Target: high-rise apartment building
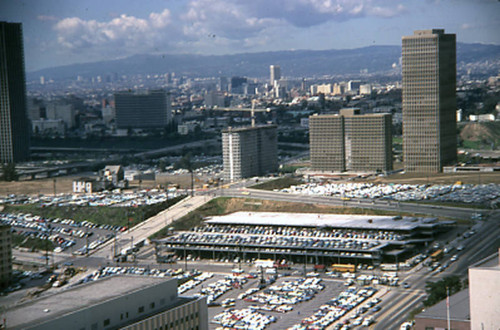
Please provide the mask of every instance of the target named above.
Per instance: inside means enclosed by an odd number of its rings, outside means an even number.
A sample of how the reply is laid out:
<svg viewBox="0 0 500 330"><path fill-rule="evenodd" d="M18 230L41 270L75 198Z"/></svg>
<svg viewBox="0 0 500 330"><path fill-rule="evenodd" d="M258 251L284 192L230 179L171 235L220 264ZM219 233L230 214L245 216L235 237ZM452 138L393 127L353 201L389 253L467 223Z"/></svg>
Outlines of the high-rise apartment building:
<svg viewBox="0 0 500 330"><path fill-rule="evenodd" d="M270 81L271 85L274 85L277 80L278 82L281 78L281 71L280 66L276 65L270 65Z"/></svg>
<svg viewBox="0 0 500 330"><path fill-rule="evenodd" d="M445 34L443 29L417 30L412 36L403 36L402 41L402 66L403 88L402 98L403 126L403 152L406 172L434 173L442 171L442 167L456 162L457 147L456 128L456 38L455 34Z"/></svg>
<svg viewBox="0 0 500 330"><path fill-rule="evenodd" d="M25 160L29 157L30 133L30 126L27 114L24 56L22 26L21 23L14 23L0 22L0 162L5 163L16 162Z"/></svg>
<svg viewBox="0 0 500 330"><path fill-rule="evenodd" d="M172 116L170 94L163 90L153 90L145 92L121 92L115 93L116 123L118 128L162 128L167 126L171 121Z"/></svg>
<svg viewBox="0 0 500 330"><path fill-rule="evenodd" d="M337 172L347 171L366 172L383 172L392 170L392 120L390 114L372 114L360 115L360 109L341 109L339 115L314 115L309 117L310 143L310 150L311 166L313 170Z"/></svg>
<svg viewBox="0 0 500 330"><path fill-rule="evenodd" d="M278 167L277 154L277 127L273 124L264 126L228 128L222 131L224 179L226 182L230 182L249 177L261 175L268 173L277 171Z"/></svg>

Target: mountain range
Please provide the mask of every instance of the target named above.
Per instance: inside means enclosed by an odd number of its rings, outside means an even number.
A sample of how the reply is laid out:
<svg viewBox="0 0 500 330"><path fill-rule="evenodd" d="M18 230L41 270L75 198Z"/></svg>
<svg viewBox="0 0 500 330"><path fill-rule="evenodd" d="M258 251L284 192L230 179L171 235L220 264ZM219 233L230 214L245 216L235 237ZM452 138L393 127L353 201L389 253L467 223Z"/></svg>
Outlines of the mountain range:
<svg viewBox="0 0 500 330"><path fill-rule="evenodd" d="M202 55L184 54L178 55L168 54L156 55L146 54L136 55L120 59L70 65L48 68L27 73L27 80L36 80L41 76L51 79L74 79L79 75L83 77L104 76L110 74L126 75L143 74L155 74L171 72L175 72L177 76L200 77L234 76L265 77L269 76L269 64L280 65L283 76L290 77L314 77L342 75L354 75L362 73L375 74L400 74L398 67L401 55L401 46L371 46L361 48L340 50L301 50L249 53L226 55ZM486 64L491 70L497 74L500 66L500 45L476 44L457 43L457 65L459 69L472 64ZM396 70L392 67L396 63Z"/></svg>

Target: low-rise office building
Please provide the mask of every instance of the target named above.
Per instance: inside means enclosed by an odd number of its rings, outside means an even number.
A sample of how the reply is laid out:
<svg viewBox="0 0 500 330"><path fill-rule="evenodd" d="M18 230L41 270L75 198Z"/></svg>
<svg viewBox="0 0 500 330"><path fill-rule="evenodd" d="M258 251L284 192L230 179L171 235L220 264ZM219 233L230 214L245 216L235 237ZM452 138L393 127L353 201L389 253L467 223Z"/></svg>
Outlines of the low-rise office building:
<svg viewBox="0 0 500 330"><path fill-rule="evenodd" d="M6 311L5 316L5 322L8 329L37 329L41 330L64 329L90 330L111 329L143 330L164 329L171 329L208 330L208 316L207 305L204 297L194 298L177 296L177 279L170 279L140 276L134 276L116 275L73 287L55 294L45 296L16 306Z"/></svg>

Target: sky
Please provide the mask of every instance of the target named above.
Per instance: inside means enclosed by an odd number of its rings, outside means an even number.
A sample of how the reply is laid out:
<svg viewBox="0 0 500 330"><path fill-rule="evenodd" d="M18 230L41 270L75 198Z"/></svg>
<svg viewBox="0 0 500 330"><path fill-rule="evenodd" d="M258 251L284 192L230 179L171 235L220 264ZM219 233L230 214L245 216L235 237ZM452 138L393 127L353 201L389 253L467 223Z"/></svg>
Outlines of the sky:
<svg viewBox="0 0 500 330"><path fill-rule="evenodd" d="M267 51L309 49L313 50L354 48L375 45L401 45L401 36L413 34L413 30L436 28L443 28L449 33L456 33L458 42L500 44L500 0L142 0L0 0L0 21L17 22L23 23L26 68L28 72L48 67L121 58L137 54L231 54Z"/></svg>

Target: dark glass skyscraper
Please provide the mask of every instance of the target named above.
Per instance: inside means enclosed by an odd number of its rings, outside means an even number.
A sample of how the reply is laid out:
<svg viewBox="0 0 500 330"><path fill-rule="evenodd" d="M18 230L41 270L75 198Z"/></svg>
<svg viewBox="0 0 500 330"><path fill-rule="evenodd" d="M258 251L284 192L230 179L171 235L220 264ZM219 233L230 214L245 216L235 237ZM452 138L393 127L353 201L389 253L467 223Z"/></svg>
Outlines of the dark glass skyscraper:
<svg viewBox="0 0 500 330"><path fill-rule="evenodd" d="M134 92L128 91L115 93L116 123L118 128L164 128L170 123L172 118L170 94L163 90L153 90L151 91Z"/></svg>
<svg viewBox="0 0 500 330"><path fill-rule="evenodd" d="M25 160L29 157L30 131L29 122L27 114L24 57L22 27L20 23L14 23L0 22L0 162L5 163L16 162Z"/></svg>
<svg viewBox="0 0 500 330"><path fill-rule="evenodd" d="M443 29L417 31L411 36L403 36L402 41L402 67L403 89L402 97L403 105L403 149L406 172L433 173L442 171L442 167L456 162L457 147L456 132L456 38L455 34L445 34Z"/></svg>

